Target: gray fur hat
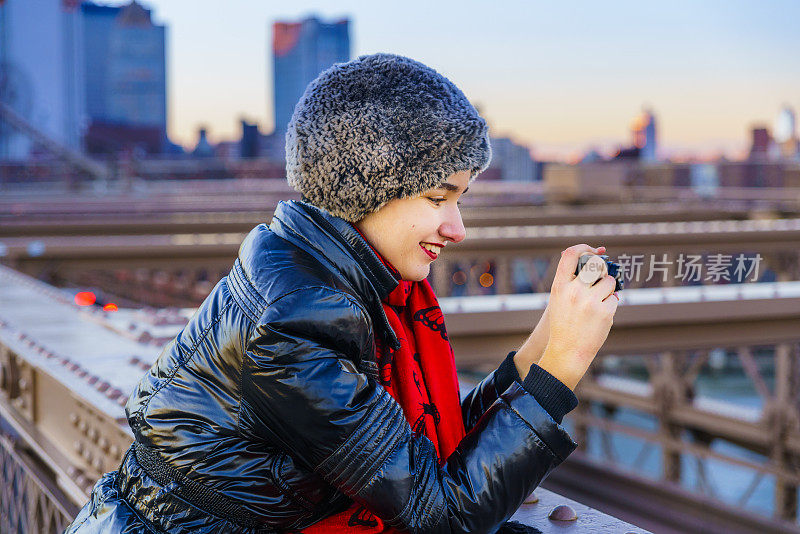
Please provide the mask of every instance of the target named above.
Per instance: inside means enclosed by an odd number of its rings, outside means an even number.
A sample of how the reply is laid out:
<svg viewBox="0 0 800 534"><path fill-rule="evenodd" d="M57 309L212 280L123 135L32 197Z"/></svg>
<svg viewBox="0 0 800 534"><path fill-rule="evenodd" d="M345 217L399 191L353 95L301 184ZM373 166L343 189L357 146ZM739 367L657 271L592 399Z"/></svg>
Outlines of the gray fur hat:
<svg viewBox="0 0 800 534"><path fill-rule="evenodd" d="M429 67L406 57L383 53L362 56L350 62L335 64L312 81L296 106L286 134L286 170L289 184L310 203L350 222L356 222L368 213L376 211L392 199L415 196L439 185L455 172L467 170L471 173L470 182L489 165L491 154L487 125L461 91L449 80Z"/></svg>

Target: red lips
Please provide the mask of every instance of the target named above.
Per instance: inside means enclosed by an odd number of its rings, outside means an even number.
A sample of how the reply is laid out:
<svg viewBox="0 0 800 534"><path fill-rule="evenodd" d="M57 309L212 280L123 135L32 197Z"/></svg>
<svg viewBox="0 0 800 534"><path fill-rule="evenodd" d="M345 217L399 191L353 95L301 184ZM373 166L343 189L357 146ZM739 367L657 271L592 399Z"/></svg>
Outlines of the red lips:
<svg viewBox="0 0 800 534"><path fill-rule="evenodd" d="M438 255L430 251L421 245L420 244L420 248L426 253L427 253L430 258L435 260L438 256Z"/></svg>

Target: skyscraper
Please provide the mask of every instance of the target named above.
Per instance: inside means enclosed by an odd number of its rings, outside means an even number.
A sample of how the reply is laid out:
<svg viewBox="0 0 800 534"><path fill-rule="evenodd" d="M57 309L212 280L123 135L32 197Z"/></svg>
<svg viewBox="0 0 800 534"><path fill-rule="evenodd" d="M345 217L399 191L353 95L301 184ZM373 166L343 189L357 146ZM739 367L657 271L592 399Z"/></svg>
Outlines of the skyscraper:
<svg viewBox="0 0 800 534"><path fill-rule="evenodd" d="M79 15L70 3L59 0L43 0L36 2L25 0L8 0L0 3L0 100L27 124L54 141L73 150L80 148L84 99L82 95L81 42ZM32 153L34 146L30 138L0 120L0 159L27 159Z"/></svg>
<svg viewBox="0 0 800 534"><path fill-rule="evenodd" d="M645 161L657 161L657 150L656 127L654 116L650 110L646 109L641 112L634 120L631 126L631 130L634 146L640 150L639 155L639 159Z"/></svg>
<svg viewBox="0 0 800 534"><path fill-rule="evenodd" d="M764 160L767 158L770 145L772 141L768 128L761 126L751 128L751 146L749 155L749 159L754 160Z"/></svg>
<svg viewBox="0 0 800 534"><path fill-rule="evenodd" d="M774 137L777 145L776 149L781 157L787 159L798 159L800 156L800 143L798 140L796 130L796 118L794 110L788 104L784 104L781 109L775 122Z"/></svg>
<svg viewBox="0 0 800 534"><path fill-rule="evenodd" d="M89 126L86 143L91 152L113 151L129 145L140 146L149 152L162 152L166 140L167 116L166 91L166 30L164 26L154 24L151 19L151 12L133 0L129 4L119 7L101 6L86 1L81 7L83 22L86 94L86 104Z"/></svg>
<svg viewBox="0 0 800 534"><path fill-rule="evenodd" d="M796 136L796 119L794 110L790 106L785 104L781 109L776 120L774 132L774 137L776 142L781 143L794 139Z"/></svg>
<svg viewBox="0 0 800 534"><path fill-rule="evenodd" d="M335 63L350 61L349 19L344 19L330 23L322 22L315 17L309 17L300 22L274 22L273 27L273 73L275 132L280 135L285 131L297 103L309 83L321 72Z"/></svg>
<svg viewBox="0 0 800 534"><path fill-rule="evenodd" d="M254 158L259 156L260 150L260 136L257 123L248 123L245 119L241 119L242 133L241 139L239 145L239 156L242 158Z"/></svg>

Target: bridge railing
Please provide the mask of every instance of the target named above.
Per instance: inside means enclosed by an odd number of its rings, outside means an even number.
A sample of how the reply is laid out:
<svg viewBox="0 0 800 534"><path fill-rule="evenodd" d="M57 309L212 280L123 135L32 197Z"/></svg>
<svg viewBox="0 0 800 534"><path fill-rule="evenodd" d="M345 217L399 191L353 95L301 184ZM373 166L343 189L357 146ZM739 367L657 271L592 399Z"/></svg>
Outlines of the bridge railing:
<svg viewBox="0 0 800 534"><path fill-rule="evenodd" d="M637 508L646 509L649 495L664 491L679 517L698 516L713 517L719 526L733 516L739 526L732 530L703 530L707 532L763 532L778 528L797 530L798 485L800 481L800 332L800 282L630 290L623 298L607 341L588 374L575 389L581 405L565 419L580 446L577 454L608 468L619 467L634 478L618 485L621 498L611 491L602 492L606 501L619 501L619 516L647 528L647 523L635 520ZM505 353L521 346L547 304L547 294L441 299L442 308L448 320L448 331L460 370L473 369L479 374L492 369ZM571 474L587 483L571 488L580 501L592 505L591 487L609 488L609 474L598 474L593 481L585 471L595 469L584 466ZM699 510L685 494L687 490L706 504ZM711 390L720 381L734 384L734 389ZM638 485L630 480L644 476L650 480L650 486ZM553 474L563 490L569 486L560 476L565 470ZM763 502L766 485L770 503L753 503L756 493ZM719 474L726 475L722 486L712 480ZM613 504L603 510L615 513ZM761 513L763 523L752 516Z"/></svg>
<svg viewBox="0 0 800 534"><path fill-rule="evenodd" d="M477 296L549 292L561 249L580 242L607 246L610 256L622 266L626 288L677 287L800 280L800 218L761 220L706 220L683 222L645 222L614 224L536 225L468 228L468 238L459 244L449 244L445 252L432 265L431 280L438 297ZM3 237L0 241L0 260L15 269L58 284L89 285L144 305L180 307L199 304L212 284L230 270L244 235L240 232L223 231L223 220L218 232L133 235L64 235Z"/></svg>
<svg viewBox="0 0 800 534"><path fill-rule="evenodd" d="M4 422L0 416L0 532L18 533L62 533L78 512L78 506L70 500L54 481L53 473L32 453Z"/></svg>
<svg viewBox="0 0 800 534"><path fill-rule="evenodd" d="M645 371L641 381L609 375L602 359L591 377L576 389L582 403L571 418L576 438L581 448L608 465L616 465L638 473L645 472L644 466L650 456L657 451L660 468L656 478L664 482L679 484L705 496L725 501L745 509L759 484L773 485L773 517L782 520L797 522L798 486L800 482L800 428L798 406L800 378L800 345L796 342L771 345L725 347L720 349L680 350L666 351L638 357L626 357L628 366L615 359L615 374L624 366ZM727 370L742 379L746 378L757 395L748 399L750 406L704 396L697 380L701 373L720 376ZM714 483L710 463L723 466L715 472L735 472L741 474L735 483L720 487ZM638 442L638 449L635 453L630 445L624 457L615 446L614 436L629 436L628 443ZM709 365L709 354L718 355L715 366L720 369L715 373ZM634 420L630 414L645 414L645 419ZM747 382L740 381L739 389L749 390ZM627 411L627 417L617 417L622 410ZM644 364L629 366L634 360ZM631 368L621 374L629 375Z"/></svg>

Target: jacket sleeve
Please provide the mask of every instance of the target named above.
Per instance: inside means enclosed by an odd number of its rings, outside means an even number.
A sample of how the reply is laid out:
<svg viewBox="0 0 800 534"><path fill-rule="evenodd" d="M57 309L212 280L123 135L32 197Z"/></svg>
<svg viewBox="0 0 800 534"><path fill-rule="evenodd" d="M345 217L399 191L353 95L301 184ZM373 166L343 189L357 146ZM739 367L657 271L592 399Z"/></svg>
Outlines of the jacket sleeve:
<svg viewBox="0 0 800 534"><path fill-rule="evenodd" d="M536 364L531 365L524 382L520 377L514 362L515 351L511 351L497 369L488 375L466 395L461 404L464 423L468 432L486 410L512 383L517 382L543 407L555 422L561 424L564 416L578 405L578 400L574 393L559 380Z"/></svg>
<svg viewBox="0 0 800 534"><path fill-rule="evenodd" d="M372 335L369 319L360 305L346 294L330 288L303 288L268 305L247 346L243 388L242 410L250 410L255 421L253 431L283 448L338 489L360 503L394 527L414 532L439 533L493 532L519 508L524 499L576 446L568 435L518 383L514 383L495 400L441 467L433 445L425 436L414 436L397 402L383 388L358 370L352 361L367 356Z"/></svg>
<svg viewBox="0 0 800 534"><path fill-rule="evenodd" d="M466 431L470 430L485 412L519 377L518 373L514 367L513 358L515 352L510 352L497 369L493 371L478 383L461 401L462 416Z"/></svg>

